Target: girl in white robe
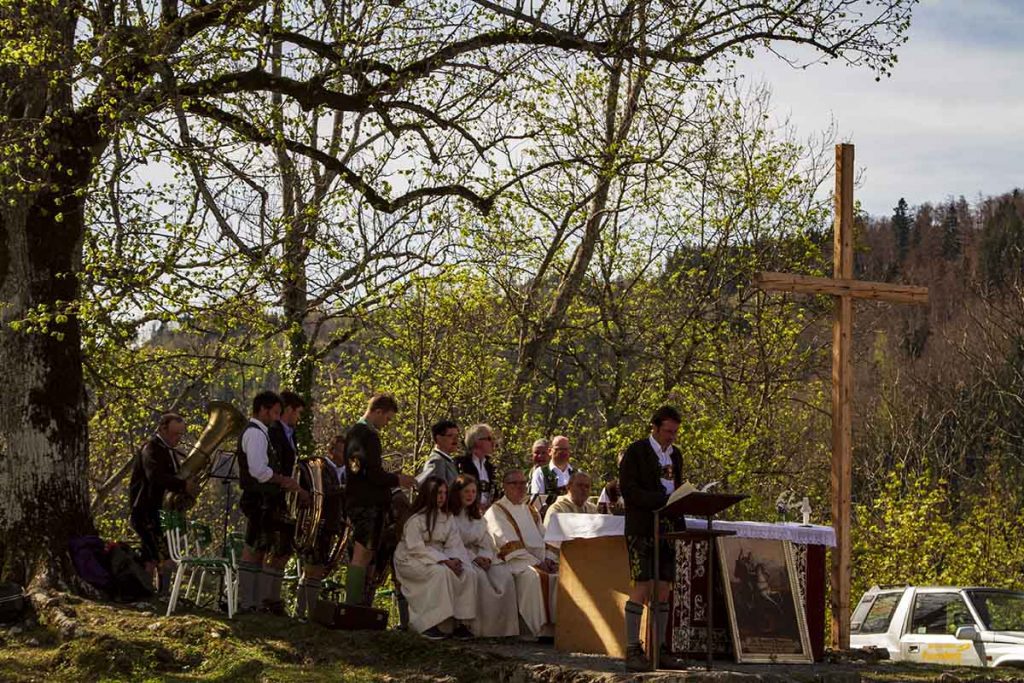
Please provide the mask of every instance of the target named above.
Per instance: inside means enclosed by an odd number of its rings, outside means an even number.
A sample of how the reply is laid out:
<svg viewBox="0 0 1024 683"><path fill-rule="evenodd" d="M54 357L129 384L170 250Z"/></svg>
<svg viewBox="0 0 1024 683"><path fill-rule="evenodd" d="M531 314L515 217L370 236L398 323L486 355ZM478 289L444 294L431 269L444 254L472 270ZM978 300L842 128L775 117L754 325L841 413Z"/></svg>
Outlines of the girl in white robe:
<svg viewBox="0 0 1024 683"><path fill-rule="evenodd" d="M476 618L468 626L476 637L506 637L519 635L518 608L514 577L504 562L497 557L497 553L481 513L476 478L467 474L461 474L453 483L449 498L449 510L454 516L464 548L463 565L469 567L475 578L477 599Z"/></svg>
<svg viewBox="0 0 1024 683"><path fill-rule="evenodd" d="M471 638L472 634L465 624L476 618L476 577L463 562L465 551L455 519L447 510L447 486L443 479L431 477L423 482L411 514L404 527L402 536L394 555L395 570L401 583L401 590L409 604L409 626L432 640L446 638L441 629L442 624L453 618L456 622L451 636L461 639Z"/></svg>

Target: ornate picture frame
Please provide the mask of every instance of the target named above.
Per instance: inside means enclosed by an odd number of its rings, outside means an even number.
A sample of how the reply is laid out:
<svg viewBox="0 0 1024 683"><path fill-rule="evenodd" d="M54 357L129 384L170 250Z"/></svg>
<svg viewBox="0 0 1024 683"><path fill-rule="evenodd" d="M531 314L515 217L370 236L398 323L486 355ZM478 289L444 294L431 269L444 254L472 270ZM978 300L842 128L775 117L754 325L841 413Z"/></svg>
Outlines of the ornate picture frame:
<svg viewBox="0 0 1024 683"><path fill-rule="evenodd" d="M717 553L727 605L734 652L737 663L813 663L813 657L796 570L792 545L788 541L758 538L734 537L717 538Z"/></svg>

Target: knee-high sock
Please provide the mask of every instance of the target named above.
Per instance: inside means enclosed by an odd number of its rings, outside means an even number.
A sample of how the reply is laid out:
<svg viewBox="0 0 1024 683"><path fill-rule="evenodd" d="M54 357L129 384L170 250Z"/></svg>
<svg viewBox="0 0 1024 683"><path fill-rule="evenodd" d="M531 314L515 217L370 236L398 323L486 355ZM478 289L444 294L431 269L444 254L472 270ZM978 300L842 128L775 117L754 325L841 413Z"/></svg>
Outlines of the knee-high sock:
<svg viewBox="0 0 1024 683"><path fill-rule="evenodd" d="M259 583L258 605L278 603L281 601L281 587L283 575L283 571L267 566L262 567L261 579Z"/></svg>
<svg viewBox="0 0 1024 683"><path fill-rule="evenodd" d="M671 639L667 629L669 618L669 606L667 602L657 602L657 609L656 626L658 630L659 638L661 647L666 649L669 647Z"/></svg>
<svg viewBox="0 0 1024 683"><path fill-rule="evenodd" d="M627 600L625 607L625 617L626 639L627 647L640 646L640 626L644 608L642 604Z"/></svg>
<svg viewBox="0 0 1024 683"><path fill-rule="evenodd" d="M409 624L409 607L408 602L404 595L399 590L397 598L397 603L399 615L400 625L402 628L407 629Z"/></svg>
<svg viewBox="0 0 1024 683"><path fill-rule="evenodd" d="M360 605L364 603L365 581L367 571L365 567L354 565L348 565L346 575L346 588L345 603L352 605Z"/></svg>
<svg viewBox="0 0 1024 683"><path fill-rule="evenodd" d="M258 563L246 562L239 562L238 605L239 610L245 610L260 605L256 600L258 584L261 577L261 567Z"/></svg>
<svg viewBox="0 0 1024 683"><path fill-rule="evenodd" d="M304 576L299 582L297 593L296 617L305 618L313 609L316 605L321 587L321 579L308 578Z"/></svg>

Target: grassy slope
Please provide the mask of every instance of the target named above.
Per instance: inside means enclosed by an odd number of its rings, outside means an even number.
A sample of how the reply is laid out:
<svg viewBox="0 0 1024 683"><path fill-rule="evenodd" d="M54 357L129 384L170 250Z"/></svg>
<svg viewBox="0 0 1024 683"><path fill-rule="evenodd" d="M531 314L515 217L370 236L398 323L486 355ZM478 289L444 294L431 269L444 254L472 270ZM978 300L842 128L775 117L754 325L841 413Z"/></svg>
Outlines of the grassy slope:
<svg viewBox="0 0 1024 683"><path fill-rule="evenodd" d="M452 681L495 680L498 676L498 667L510 661L500 656L467 652L447 643L432 643L414 635L391 631L381 633L329 631L313 624L299 624L288 619L265 616L243 616L233 622L211 615L184 615L167 619L131 608L82 601L74 607L89 634L59 645L41 628L13 636L0 634L0 681L256 681Z"/></svg>
<svg viewBox="0 0 1024 683"><path fill-rule="evenodd" d="M271 616L243 616L232 622L211 613L178 615L170 619L129 607L82 601L73 605L87 634L68 643L58 644L45 629L37 628L14 636L0 628L0 682L42 681L290 681L317 682L408 681L414 683L494 681L507 677L510 668L522 666L524 653L508 644L499 647L506 655L485 651L480 646L462 647L450 642L432 643L415 635L397 632L342 632ZM743 667L745 674L762 674L794 680L814 680L823 673L844 671L860 673L863 681L938 681L945 670L966 681L1023 681L1022 672L895 665L883 662L873 666L796 668L783 674L782 667ZM545 649L544 660L553 665L589 666L573 657ZM599 676L569 675L556 678L575 681L598 680Z"/></svg>

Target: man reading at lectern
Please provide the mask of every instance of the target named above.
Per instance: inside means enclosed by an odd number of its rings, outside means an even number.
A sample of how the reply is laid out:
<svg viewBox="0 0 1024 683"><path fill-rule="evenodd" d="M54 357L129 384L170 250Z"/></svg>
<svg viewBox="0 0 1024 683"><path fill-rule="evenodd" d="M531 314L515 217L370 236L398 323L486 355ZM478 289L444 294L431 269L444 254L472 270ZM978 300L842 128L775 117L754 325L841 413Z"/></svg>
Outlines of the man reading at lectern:
<svg viewBox="0 0 1024 683"><path fill-rule="evenodd" d="M681 483L681 454L673 445L681 420L680 414L674 407L664 406L657 409L651 419L651 433L649 437L635 441L626 450L619 464L619 478L621 493L625 503L625 536L629 561L631 586L625 608L626 641L627 645L625 660L627 671L649 670L649 662L640 643L640 626L644 603L655 616L662 644L660 658L669 667L677 661L668 652L666 631L669 613L667 601L675 574L675 545L663 538L660 543L658 567L654 567L654 511L664 506L669 496ZM657 596L651 596L656 570L659 583ZM671 531L671 522L662 519L663 531Z"/></svg>

